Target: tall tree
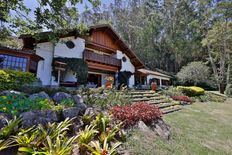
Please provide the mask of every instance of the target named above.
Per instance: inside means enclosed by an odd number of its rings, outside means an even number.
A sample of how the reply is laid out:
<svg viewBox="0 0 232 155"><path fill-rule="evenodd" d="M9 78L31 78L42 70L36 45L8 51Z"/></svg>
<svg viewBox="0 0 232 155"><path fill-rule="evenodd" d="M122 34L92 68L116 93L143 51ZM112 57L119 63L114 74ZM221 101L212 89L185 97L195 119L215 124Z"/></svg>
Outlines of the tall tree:
<svg viewBox="0 0 232 155"><path fill-rule="evenodd" d="M84 26L79 20L79 13L76 5L83 3L83 0L38 0L33 2L38 4L37 5L33 14L35 18L33 19L28 16L32 11L31 9L26 7L23 0L5 0L0 2L0 13L1 17L0 20L2 25L0 30L5 33L1 33L0 39L5 37L2 34L9 35L9 32L18 34L19 33L25 33L34 35L35 33L46 30L50 30L57 33L62 29L66 30L73 29L83 30ZM89 0L87 1L95 7L100 4L100 0Z"/></svg>

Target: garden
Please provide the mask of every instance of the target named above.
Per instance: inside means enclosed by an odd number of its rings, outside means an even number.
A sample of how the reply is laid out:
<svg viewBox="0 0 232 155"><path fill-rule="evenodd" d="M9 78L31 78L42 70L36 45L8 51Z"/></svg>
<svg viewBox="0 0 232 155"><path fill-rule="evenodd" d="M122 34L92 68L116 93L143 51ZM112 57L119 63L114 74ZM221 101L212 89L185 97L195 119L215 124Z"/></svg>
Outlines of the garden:
<svg viewBox="0 0 232 155"><path fill-rule="evenodd" d="M86 88L78 89L72 89L35 86L32 82L36 81L33 74L24 72L8 70L0 70L0 104L0 153L7 154L29 154L62 155L78 154L83 155L88 154L103 155L124 154L128 153L137 154L153 154L153 152L142 153L147 146L145 142L141 149L138 144L143 145L133 139L135 135L140 136L148 133L158 137L154 145L158 145L157 151L163 151L164 145L174 141L175 136L180 136L176 132L176 124L171 121L182 122L182 118L176 118L190 109L196 105L200 105L203 109L212 102L213 104L225 102L227 97L206 91L202 88L194 86L179 86L161 90L157 92L149 91L128 90L127 88L123 88L119 91L115 89L105 89L101 88L93 89ZM179 112L174 112L178 110L182 110Z"/></svg>

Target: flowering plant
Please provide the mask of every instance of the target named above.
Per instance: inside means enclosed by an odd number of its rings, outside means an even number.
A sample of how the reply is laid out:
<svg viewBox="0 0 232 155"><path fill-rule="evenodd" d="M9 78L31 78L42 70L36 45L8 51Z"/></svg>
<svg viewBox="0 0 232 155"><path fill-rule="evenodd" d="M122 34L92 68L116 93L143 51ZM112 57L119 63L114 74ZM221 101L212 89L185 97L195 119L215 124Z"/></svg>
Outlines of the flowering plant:
<svg viewBox="0 0 232 155"><path fill-rule="evenodd" d="M122 121L124 123L125 127L127 127L135 125L140 120L146 123L148 123L155 119L160 118L162 115L162 113L157 105L149 104L145 102L139 102L128 106L115 106L111 109L111 113L112 113L114 119Z"/></svg>
<svg viewBox="0 0 232 155"><path fill-rule="evenodd" d="M185 96L172 96L171 98L174 100L180 101L191 102L193 101L189 98L191 97Z"/></svg>

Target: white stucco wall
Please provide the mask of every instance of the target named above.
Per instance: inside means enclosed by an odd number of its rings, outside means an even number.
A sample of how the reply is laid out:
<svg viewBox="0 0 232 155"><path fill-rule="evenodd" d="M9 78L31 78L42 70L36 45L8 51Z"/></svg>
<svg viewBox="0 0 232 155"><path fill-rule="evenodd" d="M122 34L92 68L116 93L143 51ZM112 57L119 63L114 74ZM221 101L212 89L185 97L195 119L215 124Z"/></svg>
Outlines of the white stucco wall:
<svg viewBox="0 0 232 155"><path fill-rule="evenodd" d="M56 44L54 51L54 57L58 57L75 58L83 58L83 52L85 48L85 40L81 38L76 38L76 39L73 37L66 37L68 38L64 38L60 39L60 42ZM67 71L65 75L63 80L66 81L72 82L76 82L77 80L75 74L74 76L72 71ZM75 45L75 47L71 49L68 48L65 43L67 41L68 41L71 40Z"/></svg>
<svg viewBox="0 0 232 155"><path fill-rule="evenodd" d="M58 85L58 84L52 76L52 69L51 64L52 66L53 57L58 57L77 58L82 58L83 56L83 52L85 48L85 40L81 38L67 37L69 38L64 38L60 39L60 42L55 44L55 47L52 43L48 42L37 44L36 53L38 55L44 58L44 61L40 61L38 64L37 73L37 78L38 78L42 81L42 85ZM67 71L63 79L65 80L63 81L76 81L76 78L71 71ZM75 45L76 46L72 49L69 49L65 44L64 42L69 40L72 40Z"/></svg>
<svg viewBox="0 0 232 155"><path fill-rule="evenodd" d="M44 58L45 59L38 62L37 74L37 78L41 80L43 86L44 85L51 85L51 80L52 82L51 76L52 68L51 66L53 58L53 49L54 47L52 43L47 42L45 43L41 43L37 44L36 50L36 54Z"/></svg>
<svg viewBox="0 0 232 155"><path fill-rule="evenodd" d="M135 68L133 64L131 62L129 58L129 57L126 56L126 54L124 54L120 51L117 51L116 56L114 56L118 59L122 59L123 56L125 56L127 60L128 61L124 62L122 60L122 66L120 71L129 71L133 73L135 73ZM129 80L129 87L133 87L135 83L135 80L134 75L132 75Z"/></svg>
<svg viewBox="0 0 232 155"><path fill-rule="evenodd" d="M148 75L147 78L147 84L149 84L150 79L157 78L155 79L166 80L170 80L170 78L164 77L153 75Z"/></svg>
<svg viewBox="0 0 232 155"><path fill-rule="evenodd" d="M83 52L85 48L85 40L81 38L76 38L76 39L73 37L66 37L68 38L64 38L60 39L60 42L56 44L54 51L55 51L54 53L54 57L59 57L76 58L82 58L83 56ZM68 48L65 43L67 41L68 41L71 40L75 45L75 47L71 49Z"/></svg>

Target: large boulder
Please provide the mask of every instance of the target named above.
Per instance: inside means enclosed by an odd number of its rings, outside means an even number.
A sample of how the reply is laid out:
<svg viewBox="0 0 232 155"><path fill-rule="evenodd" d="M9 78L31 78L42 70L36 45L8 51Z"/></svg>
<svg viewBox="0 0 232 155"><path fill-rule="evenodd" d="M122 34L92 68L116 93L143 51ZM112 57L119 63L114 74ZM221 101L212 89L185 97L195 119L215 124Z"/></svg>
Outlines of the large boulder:
<svg viewBox="0 0 232 155"><path fill-rule="evenodd" d="M71 107L63 109L63 115L64 119L69 118L71 118L78 117L78 116L80 113L80 109L77 107Z"/></svg>
<svg viewBox="0 0 232 155"><path fill-rule="evenodd" d="M34 100L38 98L41 99L49 99L47 100L51 101L51 99L48 94L43 91L42 92L36 93L29 96L29 99Z"/></svg>
<svg viewBox="0 0 232 155"><path fill-rule="evenodd" d="M11 120L12 118L12 116L8 114L0 112L0 129L1 129L7 125L7 122Z"/></svg>
<svg viewBox="0 0 232 155"><path fill-rule="evenodd" d="M60 121L59 120L58 116L56 112L52 110L35 110L37 111L32 111L21 113L20 116L22 119L22 127L24 128L33 127L31 126L36 125L40 124L45 125L49 122L51 123L56 122Z"/></svg>
<svg viewBox="0 0 232 155"><path fill-rule="evenodd" d="M160 118L160 119L153 120L150 125L150 126L152 129L154 131L161 137L164 139L169 140L170 138L171 130L169 126L163 121L164 120Z"/></svg>
<svg viewBox="0 0 232 155"><path fill-rule="evenodd" d="M64 100L68 100L69 99L73 100L72 96L70 94L63 92L59 92L55 93L55 95L53 96L53 100L58 103L62 102Z"/></svg>
<svg viewBox="0 0 232 155"><path fill-rule="evenodd" d="M1 92L0 91L0 96L4 96L13 95L19 95L22 93L17 91L11 90L6 90Z"/></svg>
<svg viewBox="0 0 232 155"><path fill-rule="evenodd" d="M151 130L143 121L139 121L137 125L138 129L142 131L150 131Z"/></svg>
<svg viewBox="0 0 232 155"><path fill-rule="evenodd" d="M87 109L87 107L85 103L84 105L84 101L81 95L73 95L74 103L75 101L75 106L79 108L80 110L80 114L84 114L86 109Z"/></svg>

